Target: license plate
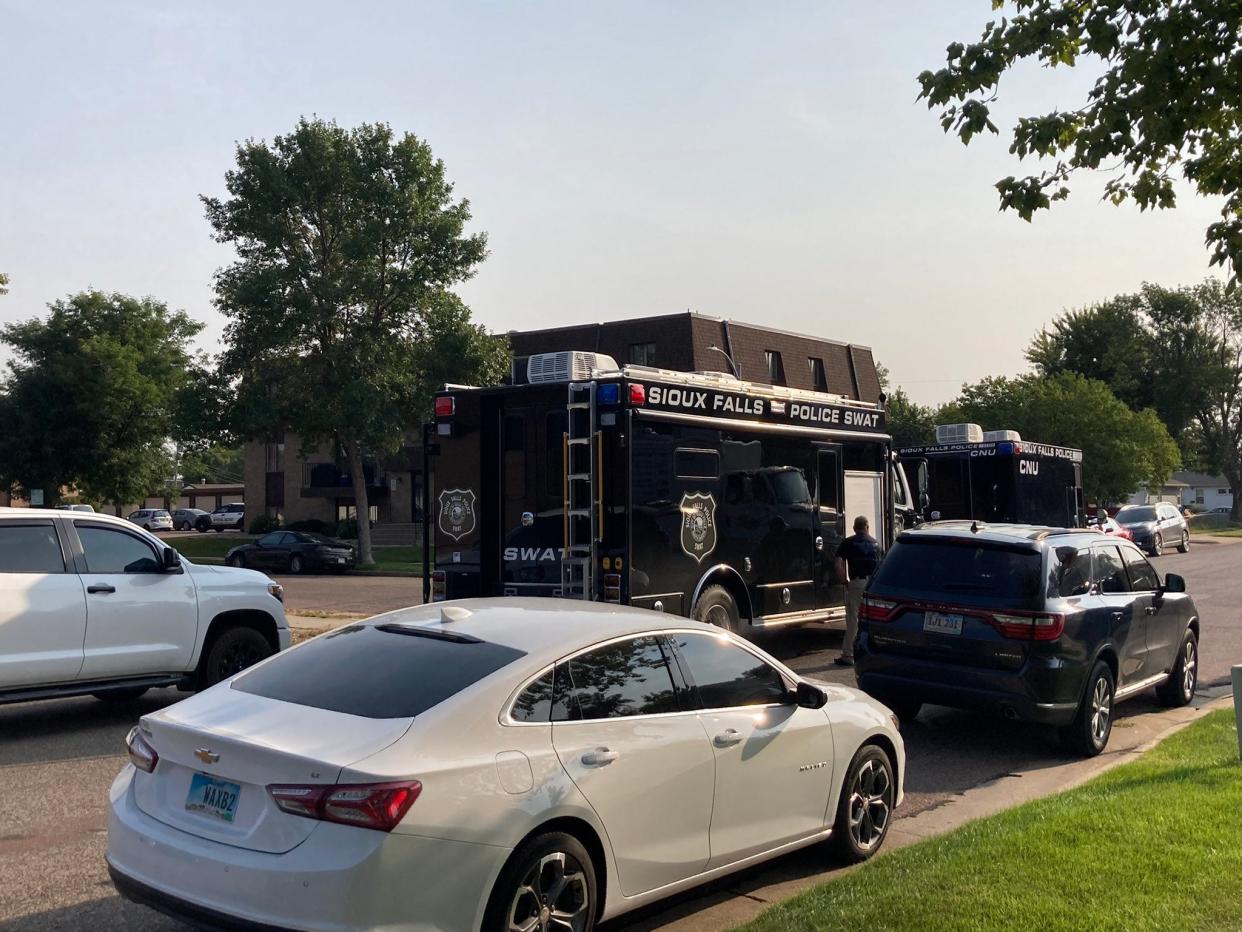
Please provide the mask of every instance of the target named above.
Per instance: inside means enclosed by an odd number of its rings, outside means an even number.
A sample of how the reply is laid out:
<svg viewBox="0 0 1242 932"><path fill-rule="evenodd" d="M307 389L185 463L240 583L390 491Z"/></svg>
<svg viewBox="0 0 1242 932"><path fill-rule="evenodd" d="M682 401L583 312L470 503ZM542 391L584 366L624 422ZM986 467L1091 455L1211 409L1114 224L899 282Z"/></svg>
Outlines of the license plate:
<svg viewBox="0 0 1242 932"><path fill-rule="evenodd" d="M240 784L219 779L197 772L192 779L185 807L189 811L202 813L225 822L232 823L235 817L240 794Z"/></svg>
<svg viewBox="0 0 1242 932"><path fill-rule="evenodd" d="M963 625L963 616L959 614L945 614L937 612L925 612L923 631L931 633L960 635Z"/></svg>

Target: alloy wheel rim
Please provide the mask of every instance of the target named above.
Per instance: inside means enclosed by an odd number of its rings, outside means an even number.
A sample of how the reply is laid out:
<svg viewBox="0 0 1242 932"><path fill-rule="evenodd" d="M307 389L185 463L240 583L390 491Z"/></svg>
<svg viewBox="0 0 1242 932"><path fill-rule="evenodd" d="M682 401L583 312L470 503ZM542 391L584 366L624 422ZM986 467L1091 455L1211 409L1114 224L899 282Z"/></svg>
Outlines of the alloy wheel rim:
<svg viewBox="0 0 1242 932"><path fill-rule="evenodd" d="M1111 696L1107 681L1102 676L1097 680L1093 690L1092 701L1091 729L1092 737L1096 744L1102 746L1107 737L1110 724L1111 704Z"/></svg>
<svg viewBox="0 0 1242 932"><path fill-rule="evenodd" d="M253 648L243 644L235 644L226 651L219 664L218 669L219 679L223 680L238 673L252 665L259 659L258 654Z"/></svg>
<svg viewBox="0 0 1242 932"><path fill-rule="evenodd" d="M1182 539L1182 545L1183 549L1188 549L1190 541L1188 532L1183 532Z"/></svg>
<svg viewBox="0 0 1242 932"><path fill-rule="evenodd" d="M1183 660L1183 690L1187 699L1193 698L1197 673L1197 652L1194 640L1188 639L1184 647Z"/></svg>
<svg viewBox="0 0 1242 932"><path fill-rule="evenodd" d="M892 806L893 783L887 768L877 759L871 758L860 767L852 783L848 806L848 829L852 840L859 849L866 851L875 848L883 838L887 830Z"/></svg>
<svg viewBox="0 0 1242 932"><path fill-rule="evenodd" d="M1163 545L1162 535L1158 534L1154 537L1153 548L1157 555L1161 554Z"/></svg>
<svg viewBox="0 0 1242 932"><path fill-rule="evenodd" d="M586 876L579 862L567 852L551 852L531 865L516 890L508 911L508 931L513 932L581 932L586 928L591 906Z"/></svg>

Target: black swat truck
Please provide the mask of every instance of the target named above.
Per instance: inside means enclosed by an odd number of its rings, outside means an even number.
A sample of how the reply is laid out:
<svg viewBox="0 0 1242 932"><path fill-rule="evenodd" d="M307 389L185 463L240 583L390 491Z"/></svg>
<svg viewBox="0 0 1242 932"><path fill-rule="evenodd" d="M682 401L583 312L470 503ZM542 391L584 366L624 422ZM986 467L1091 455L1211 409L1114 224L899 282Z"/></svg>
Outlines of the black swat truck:
<svg viewBox="0 0 1242 932"><path fill-rule="evenodd" d="M448 387L436 396L434 421L425 428L425 544L435 550L424 584L428 601L480 596L535 595L617 602L715 622L737 630L843 617L843 588L834 571L835 550L857 515L866 515L883 547L914 515L909 488L894 460L883 407L835 395L746 382L721 373L689 373L617 364L607 355L568 351L515 359L513 384L489 388Z"/></svg>

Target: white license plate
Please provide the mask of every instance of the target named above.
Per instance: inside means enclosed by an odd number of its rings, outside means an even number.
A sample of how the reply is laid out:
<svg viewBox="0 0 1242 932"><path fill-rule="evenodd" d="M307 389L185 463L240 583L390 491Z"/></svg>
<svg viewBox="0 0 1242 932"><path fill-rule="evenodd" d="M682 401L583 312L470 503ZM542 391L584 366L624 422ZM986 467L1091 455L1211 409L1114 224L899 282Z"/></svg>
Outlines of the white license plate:
<svg viewBox="0 0 1242 932"><path fill-rule="evenodd" d="M925 613L923 631L931 633L960 635L963 625L963 616L959 614L946 614L930 611Z"/></svg>
<svg viewBox="0 0 1242 932"><path fill-rule="evenodd" d="M202 813L225 822L232 823L235 817L240 795L240 784L215 778L205 774L195 773L192 779L185 807L189 811Z"/></svg>

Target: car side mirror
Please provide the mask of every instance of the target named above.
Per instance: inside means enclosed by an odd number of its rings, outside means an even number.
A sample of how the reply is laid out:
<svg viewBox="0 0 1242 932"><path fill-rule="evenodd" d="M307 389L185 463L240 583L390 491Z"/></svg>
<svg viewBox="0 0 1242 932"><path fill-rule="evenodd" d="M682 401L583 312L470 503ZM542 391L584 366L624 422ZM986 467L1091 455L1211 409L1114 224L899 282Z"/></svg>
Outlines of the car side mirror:
<svg viewBox="0 0 1242 932"><path fill-rule="evenodd" d="M1184 593L1186 590L1185 578L1177 574L1170 573L1166 575L1161 591L1172 593Z"/></svg>
<svg viewBox="0 0 1242 932"><path fill-rule="evenodd" d="M162 558L163 568L165 572L172 572L181 568L181 558L179 552L172 547L164 548Z"/></svg>
<svg viewBox="0 0 1242 932"><path fill-rule="evenodd" d="M827 704L827 696L823 689L809 682L800 680L797 684L794 693L794 701L799 707L811 709L821 709Z"/></svg>

